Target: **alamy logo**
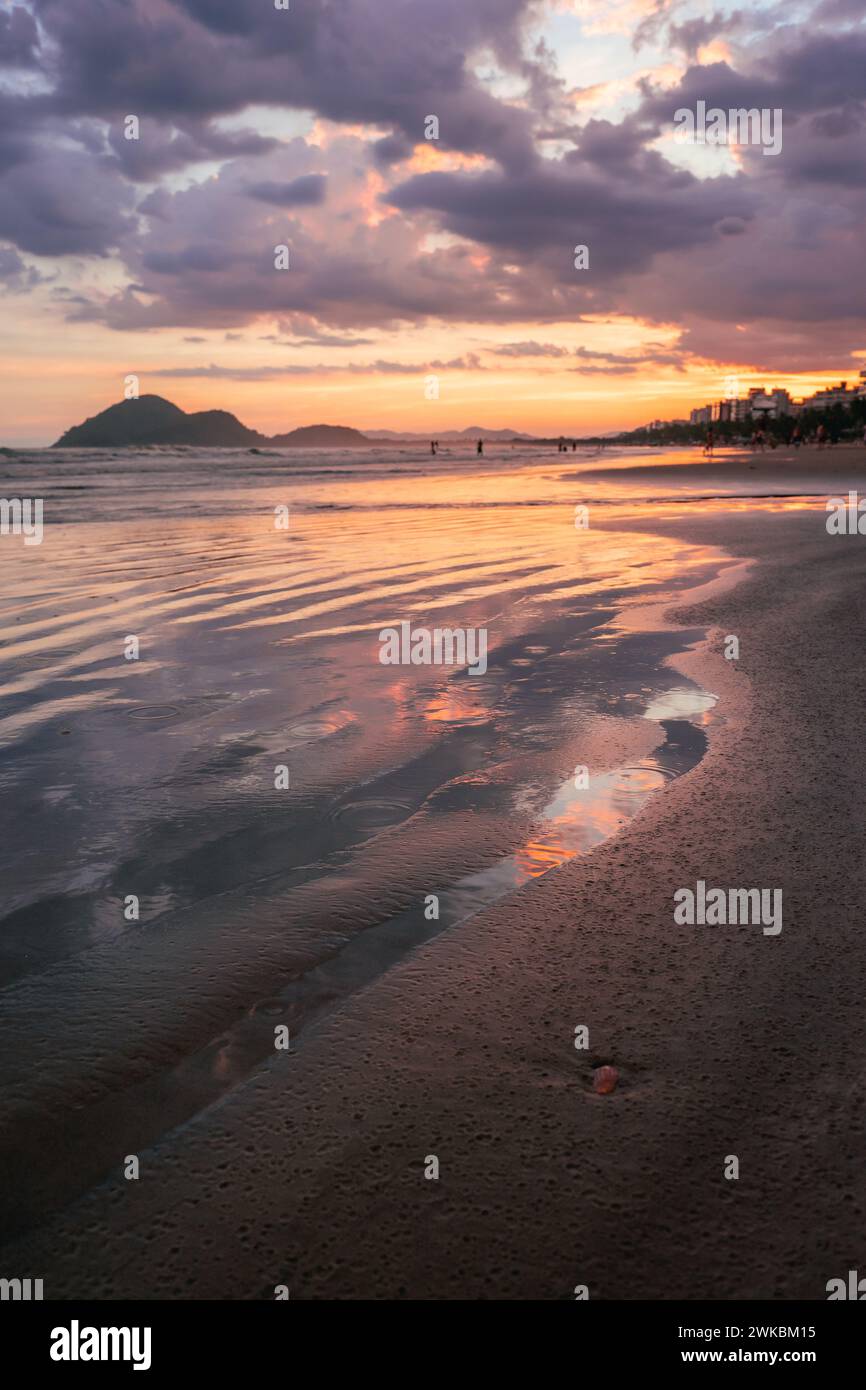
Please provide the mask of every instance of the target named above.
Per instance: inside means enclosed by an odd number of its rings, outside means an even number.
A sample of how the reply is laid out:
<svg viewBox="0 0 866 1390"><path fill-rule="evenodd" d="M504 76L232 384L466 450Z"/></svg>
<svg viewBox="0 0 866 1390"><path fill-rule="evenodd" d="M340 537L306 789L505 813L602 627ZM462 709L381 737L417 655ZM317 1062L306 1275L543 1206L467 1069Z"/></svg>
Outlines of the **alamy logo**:
<svg viewBox="0 0 866 1390"><path fill-rule="evenodd" d="M24 1301L43 1300L43 1279L30 1280L30 1278L22 1279L16 1278L12 1279L0 1278L0 1300Z"/></svg>
<svg viewBox="0 0 866 1390"><path fill-rule="evenodd" d="M866 1301L866 1278L858 1279L858 1271L849 1269L847 1282L841 1278L835 1278L828 1281L826 1285L828 1301L850 1300L861 1301Z"/></svg>
<svg viewBox="0 0 866 1390"><path fill-rule="evenodd" d="M866 535L866 499L859 499L857 491L849 491L847 501L841 497L830 497L824 506L827 513L826 530L831 535Z"/></svg>
<svg viewBox="0 0 866 1390"><path fill-rule="evenodd" d="M487 670L487 629L411 628L410 622L403 620L398 627L383 628L379 634L379 660L381 664L420 665L450 665L467 668L470 674L485 674Z"/></svg>
<svg viewBox="0 0 866 1390"><path fill-rule="evenodd" d="M24 535L24 545L40 545L43 538L43 499L19 498L11 499L1 498L0 503L0 535Z"/></svg>
<svg viewBox="0 0 866 1390"><path fill-rule="evenodd" d="M681 143L724 145L762 145L764 156L780 154L782 147L783 111L779 108L739 108L726 111L720 108L711 108L708 112L705 100L699 100L694 111L689 108L680 108L674 113L675 139Z"/></svg>
<svg viewBox="0 0 866 1390"><path fill-rule="evenodd" d="M56 1326L51 1333L50 1358L56 1361L132 1361L134 1371L150 1369L151 1364L151 1328L107 1327L80 1326L78 1320L73 1319L69 1327Z"/></svg>
<svg viewBox="0 0 866 1390"><path fill-rule="evenodd" d="M706 889L705 881L698 880L694 891L688 888L677 889L674 895L674 921L679 925L763 925L763 935L778 935L782 929L782 889L734 888L726 890L719 888Z"/></svg>

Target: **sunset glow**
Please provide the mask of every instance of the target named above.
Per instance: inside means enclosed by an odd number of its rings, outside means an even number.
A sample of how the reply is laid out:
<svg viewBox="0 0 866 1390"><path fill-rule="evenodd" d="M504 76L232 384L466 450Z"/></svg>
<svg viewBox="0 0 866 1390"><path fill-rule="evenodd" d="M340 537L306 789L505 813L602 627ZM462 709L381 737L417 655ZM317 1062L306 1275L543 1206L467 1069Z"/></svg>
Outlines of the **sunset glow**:
<svg viewBox="0 0 866 1390"><path fill-rule="evenodd" d="M663 7L637 0L607 5L509 0L489 34L468 5L445 27L420 13L409 44L391 45L386 10L358 22L357 48L373 65L368 82L357 63L321 86L331 34L324 14L305 35L317 54L315 74L276 17L242 59L239 38L228 66L220 26L193 0L133 5L109 39L116 75L97 99L86 75L100 60L89 27L99 7L87 0L66 25L59 7L22 3L0 59L0 88L9 132L26 131L3 178L0 218L0 421L3 443L50 443L66 428L122 398L126 376L187 410L229 409L248 426L270 434L317 422L433 434L474 425L540 434L610 432L658 418L684 418L734 375L743 386L782 386L796 398L856 374L866 359L859 251L862 186L846 153L857 137L832 124L823 87L800 79L795 102L787 82L801 62L797 39L770 7L743 12L724 2L711 22L689 1L666 29ZM684 148L673 140L672 113L693 94L744 90L750 84L801 122L775 161L743 146ZM192 96L161 74L168 35L198 77ZM291 249L291 270L282 276L268 266L280 241ZM574 269L573 247L588 246L589 269ZM48 61L53 43L66 51L65 68ZM138 135L128 139L129 112L137 112ZM429 376L437 377L438 399L425 394Z"/></svg>

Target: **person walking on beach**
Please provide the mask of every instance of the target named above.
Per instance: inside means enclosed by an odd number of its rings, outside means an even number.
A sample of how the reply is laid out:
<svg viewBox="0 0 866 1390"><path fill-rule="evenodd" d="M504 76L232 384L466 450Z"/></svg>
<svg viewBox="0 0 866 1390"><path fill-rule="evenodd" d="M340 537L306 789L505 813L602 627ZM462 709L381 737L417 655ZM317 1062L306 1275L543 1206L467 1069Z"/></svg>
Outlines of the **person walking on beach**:
<svg viewBox="0 0 866 1390"><path fill-rule="evenodd" d="M430 441L430 447L431 455L436 456L436 445L435 441Z"/></svg>
<svg viewBox="0 0 866 1390"><path fill-rule="evenodd" d="M817 447L819 449L823 449L826 447L827 439L827 431L823 423L818 426L816 435Z"/></svg>
<svg viewBox="0 0 866 1390"><path fill-rule="evenodd" d="M707 430L705 444L705 456L711 458L713 457L714 439L713 431L711 428Z"/></svg>
<svg viewBox="0 0 866 1390"><path fill-rule="evenodd" d="M799 425L795 426L791 436L790 443L795 449L800 447L802 440L802 434Z"/></svg>

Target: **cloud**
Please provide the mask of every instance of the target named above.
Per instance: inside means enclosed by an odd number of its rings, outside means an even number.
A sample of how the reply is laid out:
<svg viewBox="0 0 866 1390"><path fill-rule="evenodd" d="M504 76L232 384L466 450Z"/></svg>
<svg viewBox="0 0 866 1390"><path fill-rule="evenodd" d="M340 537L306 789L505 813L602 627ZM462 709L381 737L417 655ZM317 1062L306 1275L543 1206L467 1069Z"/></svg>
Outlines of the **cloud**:
<svg viewBox="0 0 866 1390"><path fill-rule="evenodd" d="M327 177L319 174L308 174L286 183L267 181L249 185L247 189L248 196L280 207L313 206L321 204L325 199L327 184Z"/></svg>
<svg viewBox="0 0 866 1390"><path fill-rule="evenodd" d="M83 253L101 256L122 245L134 232L131 191L113 178L109 168L79 151L44 145L37 160L21 159L5 172L0 190L0 236L12 242L21 250L43 256Z"/></svg>
<svg viewBox="0 0 866 1390"><path fill-rule="evenodd" d="M476 354L468 354L448 361L438 360L417 364L381 359L366 363L334 363L267 365L250 367L242 366L220 366L214 363L204 366L149 368L148 375L176 379L207 379L251 382L298 376L341 375L390 375L413 376L448 370L457 371L461 370L480 371L485 370Z"/></svg>
<svg viewBox="0 0 866 1390"><path fill-rule="evenodd" d="M45 281L47 277L43 276L35 267L27 265L23 259L13 247L0 247L0 282L8 293L21 293Z"/></svg>
<svg viewBox="0 0 866 1390"><path fill-rule="evenodd" d="M52 105L60 112L118 117L130 113L183 122L237 112L255 102L313 111L335 122L384 126L413 144L422 138L426 115L441 114L443 142L451 149L486 153L514 168L534 160L530 111L489 94L474 72L471 54L492 49L500 64L544 85L544 63L526 59L521 42L523 25L535 8L531 0L388 0L293 5L287 12L259 0L129 0L122 5L106 5L103 0L77 0L73 6L53 0L35 0L39 17L60 56Z"/></svg>
<svg viewBox="0 0 866 1390"><path fill-rule="evenodd" d="M511 178L501 173L417 175L389 192L386 201L404 211L427 210L438 214L445 228L457 235L492 247L517 259L541 258L560 284L567 284L577 299L584 291L625 272L648 268L657 253L672 250L685 251L715 240L720 219L735 215L747 220L753 215L754 199L744 180L722 177L708 184L672 167L652 152L638 163L625 153L630 138L622 137L623 169L618 175L616 159L607 173L598 168L592 142L588 161L579 156L545 161L545 166ZM574 245L588 245L592 278L574 273Z"/></svg>
<svg viewBox="0 0 866 1390"><path fill-rule="evenodd" d="M570 355L570 350L551 343L541 343L530 341L507 343L492 349L495 355L518 358L560 357L566 357Z"/></svg>
<svg viewBox="0 0 866 1390"><path fill-rule="evenodd" d="M0 238L8 245L7 284L40 289L23 257L64 258L71 289L43 296L74 319L129 333L175 328L192 337L279 323L276 345L353 351L393 334L435 323L505 325L508 340L493 357L555 362L584 372L634 371L633 356L574 354L545 341L545 326L613 315L683 330L675 350L661 345L639 360L679 368L691 353L726 360L746 350L772 367L836 338L845 352L866 342L866 296L862 273L866 213L866 41L861 0L821 0L808 24L795 23L780 3L700 14L683 2L621 6L636 38L683 51L690 61L682 73L668 60L637 81L638 105L614 119L575 120L574 86L565 83L536 24L546 13L534 0L324 0L279 11L262 0L33 0L0 16L0 63L12 64L0 93ZM674 111L701 101L717 106L783 108L785 142L777 158L746 146L712 165L698 150L684 158L670 139ZM406 371L384 348L377 364L334 367L333 371ZM700 62L709 41L725 33L727 61ZM483 371L478 358L465 353L440 366ZM291 270L275 269L275 245L290 246ZM441 141L424 141L424 120L439 116ZM574 246L589 246L589 270L575 270ZM84 258L110 259L110 274L92 274ZM125 140L124 121L139 116L140 140Z"/></svg>
<svg viewBox="0 0 866 1390"><path fill-rule="evenodd" d="M164 174L185 168L194 163L244 156L254 157L277 148L278 141L251 131L225 132L206 122L188 119L179 127L157 121L139 120L139 138L127 139L124 122L117 120L108 131L108 142L125 177L135 181L149 182Z"/></svg>
<svg viewBox="0 0 866 1390"><path fill-rule="evenodd" d="M13 67L29 67L35 64L39 45L38 27L31 13L22 6L14 6L8 13L0 13L0 66Z"/></svg>

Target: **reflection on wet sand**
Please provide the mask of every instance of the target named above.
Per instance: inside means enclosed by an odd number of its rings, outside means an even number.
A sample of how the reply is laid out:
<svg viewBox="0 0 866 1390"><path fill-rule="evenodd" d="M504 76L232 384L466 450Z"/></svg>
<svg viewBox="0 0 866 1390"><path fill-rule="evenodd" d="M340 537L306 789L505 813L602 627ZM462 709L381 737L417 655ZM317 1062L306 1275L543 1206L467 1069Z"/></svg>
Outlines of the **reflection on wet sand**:
<svg viewBox="0 0 866 1390"><path fill-rule="evenodd" d="M549 462L517 451L479 466L456 453L433 468L390 454L300 459L153 455L40 457L26 461L47 501L45 543L26 555L9 550L1 622L0 779L15 810L1 848L5 898L0 945L7 1039L0 1107L27 1095L14 1200L0 1215L19 1228L99 1181L118 1151L139 1152L241 1083L273 1054L273 1021L288 1025L299 1060L314 1023L439 930L469 927L472 913L599 844L702 755L714 699L666 665L704 634L666 628L656 612L731 565L723 551L630 527L657 514L641 488L552 473ZM414 625L486 628L489 638L487 673L379 663L378 632L407 619ZM62 1172L43 1141L52 1125L65 1134ZM142 659L123 660L123 639L138 634ZM274 506L290 505L291 530L274 528ZM61 1055L51 1041L57 1016L68 1022ZM589 529L575 529L574 506L590 503ZM140 898L140 920L125 920L127 894ZM289 790L275 788L275 766L290 768ZM603 737L632 752L605 760ZM588 765L589 783L575 784L575 764ZM424 915L429 895L438 897L438 916Z"/></svg>

